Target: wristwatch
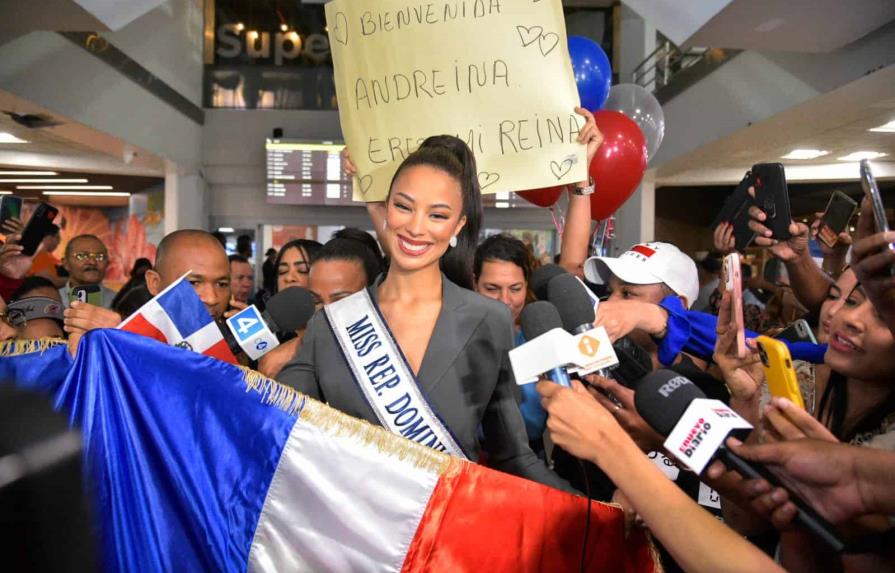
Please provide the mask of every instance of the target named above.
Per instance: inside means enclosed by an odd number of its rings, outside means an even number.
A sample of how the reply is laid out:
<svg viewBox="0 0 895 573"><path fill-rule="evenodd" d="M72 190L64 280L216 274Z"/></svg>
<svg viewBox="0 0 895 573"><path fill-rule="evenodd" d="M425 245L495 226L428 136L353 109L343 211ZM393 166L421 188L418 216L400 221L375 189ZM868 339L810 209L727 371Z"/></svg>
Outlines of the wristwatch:
<svg viewBox="0 0 895 573"><path fill-rule="evenodd" d="M575 186L573 191L575 195L587 196L593 194L595 191L595 185L594 181L592 177L588 176L588 186L581 186L578 184Z"/></svg>

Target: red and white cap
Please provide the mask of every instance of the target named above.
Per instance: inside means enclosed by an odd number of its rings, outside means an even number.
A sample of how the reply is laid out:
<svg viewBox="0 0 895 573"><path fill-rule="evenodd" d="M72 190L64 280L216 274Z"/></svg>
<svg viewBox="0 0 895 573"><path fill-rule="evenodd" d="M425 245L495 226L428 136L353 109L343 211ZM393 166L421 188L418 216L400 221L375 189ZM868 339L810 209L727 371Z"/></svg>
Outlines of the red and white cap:
<svg viewBox="0 0 895 573"><path fill-rule="evenodd" d="M596 284L607 284L610 276L614 275L623 282L634 284L652 284L663 283L678 295L685 298L688 308L695 302L699 292L698 272L694 261L672 244L660 242L649 242L635 245L618 257L591 257L584 263L584 273L587 280Z"/></svg>

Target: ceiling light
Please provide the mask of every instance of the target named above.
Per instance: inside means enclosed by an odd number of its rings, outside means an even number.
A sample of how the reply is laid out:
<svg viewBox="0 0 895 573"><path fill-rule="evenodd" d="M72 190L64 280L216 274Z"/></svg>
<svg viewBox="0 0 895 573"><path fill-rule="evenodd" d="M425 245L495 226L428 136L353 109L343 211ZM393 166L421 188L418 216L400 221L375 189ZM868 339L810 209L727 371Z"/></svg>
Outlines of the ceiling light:
<svg viewBox="0 0 895 573"><path fill-rule="evenodd" d="M114 188L109 185L17 185L16 188L26 190L111 190Z"/></svg>
<svg viewBox="0 0 895 573"><path fill-rule="evenodd" d="M786 159L803 160L813 159L827 155L831 152L825 150L811 149L795 149L780 158Z"/></svg>
<svg viewBox="0 0 895 573"><path fill-rule="evenodd" d="M245 25L241 22L240 22L236 24L236 27L237 31L241 32L245 29Z"/></svg>
<svg viewBox="0 0 895 573"><path fill-rule="evenodd" d="M220 227L219 226L218 231L222 233L234 233L235 229L231 227Z"/></svg>
<svg viewBox="0 0 895 573"><path fill-rule="evenodd" d="M79 191L45 191L41 194L48 196L76 196L99 197L128 197L132 194L128 192L95 192L85 191L87 192Z"/></svg>
<svg viewBox="0 0 895 573"><path fill-rule="evenodd" d="M838 160L843 161L860 161L866 159L871 160L886 156L886 153L871 151L856 151L846 156L840 157L839 156Z"/></svg>
<svg viewBox="0 0 895 573"><path fill-rule="evenodd" d="M10 195L14 192L11 191L5 190L0 190L0 195Z"/></svg>
<svg viewBox="0 0 895 573"><path fill-rule="evenodd" d="M869 129L869 131L874 132L895 133L895 120L894 120L880 126Z"/></svg>
<svg viewBox="0 0 895 573"><path fill-rule="evenodd" d="M288 25L284 23L280 25L280 30L283 32L287 32L288 30Z"/></svg>
<svg viewBox="0 0 895 573"><path fill-rule="evenodd" d="M58 175L58 172L52 171L6 171L0 170L0 176L54 176Z"/></svg>
<svg viewBox="0 0 895 573"><path fill-rule="evenodd" d="M0 179L0 183L70 183L87 183L89 179L83 178L76 178L74 179Z"/></svg>
<svg viewBox="0 0 895 573"><path fill-rule="evenodd" d="M6 132L0 132L0 143L30 143L27 141L19 138L10 133Z"/></svg>

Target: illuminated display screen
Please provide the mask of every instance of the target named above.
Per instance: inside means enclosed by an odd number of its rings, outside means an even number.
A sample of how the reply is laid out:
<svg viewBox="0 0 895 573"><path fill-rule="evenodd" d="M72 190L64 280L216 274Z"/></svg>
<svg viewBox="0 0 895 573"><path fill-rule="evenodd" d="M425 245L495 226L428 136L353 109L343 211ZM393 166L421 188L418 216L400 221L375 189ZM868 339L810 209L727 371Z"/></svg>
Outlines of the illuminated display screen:
<svg viewBox="0 0 895 573"><path fill-rule="evenodd" d="M267 202L272 204L325 205L348 205L357 206L361 204L352 200L352 180L344 175L343 162L340 153L344 147L344 143L298 140L266 139ZM502 208L536 207L514 193L483 194L483 207Z"/></svg>
<svg viewBox="0 0 895 573"><path fill-rule="evenodd" d="M340 153L345 145L341 143L267 139L266 144L267 202L279 204L330 205L359 205L352 198L352 180L344 175L342 159Z"/></svg>

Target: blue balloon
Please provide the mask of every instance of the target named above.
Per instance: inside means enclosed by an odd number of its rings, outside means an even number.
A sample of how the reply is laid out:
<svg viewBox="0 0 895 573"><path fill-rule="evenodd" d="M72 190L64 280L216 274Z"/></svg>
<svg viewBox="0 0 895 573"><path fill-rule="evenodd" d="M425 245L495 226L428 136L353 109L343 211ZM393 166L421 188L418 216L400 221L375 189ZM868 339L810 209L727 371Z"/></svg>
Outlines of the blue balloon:
<svg viewBox="0 0 895 573"><path fill-rule="evenodd" d="M582 107L592 111L600 110L607 99L611 85L612 75L611 65L607 56L599 44L588 38L580 36L570 36L567 40L575 79Z"/></svg>

